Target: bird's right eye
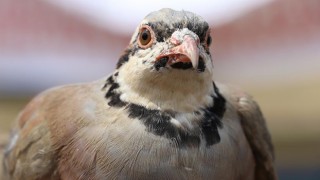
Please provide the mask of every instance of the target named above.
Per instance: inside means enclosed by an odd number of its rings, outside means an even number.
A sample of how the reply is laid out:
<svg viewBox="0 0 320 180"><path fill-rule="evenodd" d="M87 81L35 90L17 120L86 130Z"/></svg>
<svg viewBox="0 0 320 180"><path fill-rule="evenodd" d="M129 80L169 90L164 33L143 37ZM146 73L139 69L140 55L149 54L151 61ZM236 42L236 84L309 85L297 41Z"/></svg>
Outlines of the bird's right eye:
<svg viewBox="0 0 320 180"><path fill-rule="evenodd" d="M153 36L151 28L149 26L145 26L141 28L139 34L139 40L138 42L140 47L145 49L146 48L150 47L151 43L152 45Z"/></svg>

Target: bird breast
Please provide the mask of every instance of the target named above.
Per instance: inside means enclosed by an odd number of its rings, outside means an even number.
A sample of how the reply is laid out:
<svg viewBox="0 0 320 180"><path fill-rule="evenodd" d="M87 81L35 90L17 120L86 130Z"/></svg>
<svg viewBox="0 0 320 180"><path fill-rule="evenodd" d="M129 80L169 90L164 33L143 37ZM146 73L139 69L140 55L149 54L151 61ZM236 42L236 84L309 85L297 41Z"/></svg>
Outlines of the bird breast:
<svg viewBox="0 0 320 180"><path fill-rule="evenodd" d="M162 136L158 136L146 131L146 127L137 119L128 119L126 115L121 115L120 110L114 109L108 116L108 121L101 121L101 123L85 127L78 131L69 145L62 151L62 160L60 166L64 166L72 169L65 170L69 177L79 177L69 174L72 172L77 172L83 169L90 169L84 167L91 167L91 171L86 173L88 178L103 179L164 179L249 179L253 178L254 167L249 164L254 164L251 151L248 151L249 146L241 130L239 122L224 119L224 128L219 131L221 138L220 143L211 146L207 146L203 143L196 147L179 147L172 140Z"/></svg>

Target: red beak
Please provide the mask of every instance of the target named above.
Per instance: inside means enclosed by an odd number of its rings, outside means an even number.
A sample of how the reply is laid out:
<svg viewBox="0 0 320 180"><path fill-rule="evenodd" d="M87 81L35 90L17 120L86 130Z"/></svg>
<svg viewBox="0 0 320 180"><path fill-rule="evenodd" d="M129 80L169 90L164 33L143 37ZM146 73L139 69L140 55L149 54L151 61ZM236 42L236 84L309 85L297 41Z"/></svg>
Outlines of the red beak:
<svg viewBox="0 0 320 180"><path fill-rule="evenodd" d="M187 62L191 62L193 67L196 68L198 67L199 55L199 50L198 45L199 43L195 38L188 34L183 36L182 44L181 42L179 42L178 38L173 35L171 38L171 43L178 45L168 50L161 53L156 59L156 61L159 60L164 57L169 57L168 64L171 65L178 62L182 62L186 63Z"/></svg>

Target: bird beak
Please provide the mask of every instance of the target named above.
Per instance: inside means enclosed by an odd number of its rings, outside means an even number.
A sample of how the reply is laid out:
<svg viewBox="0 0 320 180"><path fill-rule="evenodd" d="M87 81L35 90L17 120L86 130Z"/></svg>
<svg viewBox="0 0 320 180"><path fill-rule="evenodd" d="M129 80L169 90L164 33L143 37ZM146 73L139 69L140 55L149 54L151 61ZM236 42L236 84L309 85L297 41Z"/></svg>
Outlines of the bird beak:
<svg viewBox="0 0 320 180"><path fill-rule="evenodd" d="M181 36L181 34L177 35L174 33L171 38L170 41L172 44L176 45L176 46L172 48L161 53L156 59L156 61L166 57L168 58L168 64L171 65L180 62L186 63L191 61L193 68L197 68L198 67L199 57L199 47L198 49L199 40L188 34L184 35L183 34L182 43L177 36Z"/></svg>

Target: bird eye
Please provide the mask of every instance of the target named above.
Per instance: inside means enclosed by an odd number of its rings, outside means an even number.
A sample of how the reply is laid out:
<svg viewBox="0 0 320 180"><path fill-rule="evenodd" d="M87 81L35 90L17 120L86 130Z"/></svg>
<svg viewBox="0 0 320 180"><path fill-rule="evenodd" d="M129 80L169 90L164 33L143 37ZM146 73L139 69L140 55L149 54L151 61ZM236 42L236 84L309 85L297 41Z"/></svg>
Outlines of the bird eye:
<svg viewBox="0 0 320 180"><path fill-rule="evenodd" d="M148 48L152 43L153 36L152 31L150 27L145 25L146 26L144 26L140 29L139 36L139 40L138 42L140 47L146 49L144 48Z"/></svg>
<svg viewBox="0 0 320 180"><path fill-rule="evenodd" d="M143 45L147 45L151 40L151 34L149 30L148 29L144 29L141 31L140 38L140 43Z"/></svg>
<svg viewBox="0 0 320 180"><path fill-rule="evenodd" d="M206 41L208 47L209 46L210 46L212 42L212 40L211 36L208 36L207 39L207 43Z"/></svg>

